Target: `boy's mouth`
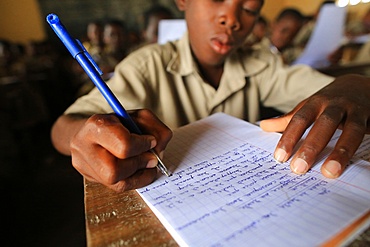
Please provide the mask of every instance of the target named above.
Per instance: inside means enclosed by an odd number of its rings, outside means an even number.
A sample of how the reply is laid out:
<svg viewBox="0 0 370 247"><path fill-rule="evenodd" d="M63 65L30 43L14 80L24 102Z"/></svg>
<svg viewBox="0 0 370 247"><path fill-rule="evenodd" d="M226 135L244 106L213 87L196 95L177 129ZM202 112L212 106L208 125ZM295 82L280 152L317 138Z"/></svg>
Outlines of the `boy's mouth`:
<svg viewBox="0 0 370 247"><path fill-rule="evenodd" d="M218 53L224 55L230 52L230 51L233 47L233 43L230 41L229 37L225 34L223 35L219 35L216 37L211 39L211 47Z"/></svg>

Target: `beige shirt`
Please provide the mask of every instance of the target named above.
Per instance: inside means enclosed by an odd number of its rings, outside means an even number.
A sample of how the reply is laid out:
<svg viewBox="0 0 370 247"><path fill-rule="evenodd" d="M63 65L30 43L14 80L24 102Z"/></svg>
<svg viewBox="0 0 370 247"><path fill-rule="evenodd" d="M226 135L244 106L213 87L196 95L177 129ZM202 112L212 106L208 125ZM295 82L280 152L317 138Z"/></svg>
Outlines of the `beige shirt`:
<svg viewBox="0 0 370 247"><path fill-rule="evenodd" d="M181 40L161 45L155 44L139 49L124 59L116 68L113 76L108 85L126 109L149 108L166 124L171 128L175 128L203 118L217 112L224 112L233 116L252 122L259 120L259 102L268 107L274 107L283 112L288 112L298 103L331 82L333 78L321 74L305 66L284 67L279 57L265 51L239 51L234 53L225 61L224 70L219 87L217 90L205 82L200 75L191 53L187 33ZM67 109L65 113L81 113L85 114L104 113L109 113L113 111L98 90L94 89L87 95L82 97Z"/></svg>
<svg viewBox="0 0 370 247"><path fill-rule="evenodd" d="M359 51L353 61L353 62L366 63L370 62L370 41L368 41L368 42L362 45Z"/></svg>
<svg viewBox="0 0 370 247"><path fill-rule="evenodd" d="M265 37L259 42L252 46L253 50L263 49L267 51L269 51L277 55L281 56L282 59L285 64L289 65L291 64L302 54L303 50L302 48L294 46L290 46L286 48L281 52L272 44L269 38Z"/></svg>

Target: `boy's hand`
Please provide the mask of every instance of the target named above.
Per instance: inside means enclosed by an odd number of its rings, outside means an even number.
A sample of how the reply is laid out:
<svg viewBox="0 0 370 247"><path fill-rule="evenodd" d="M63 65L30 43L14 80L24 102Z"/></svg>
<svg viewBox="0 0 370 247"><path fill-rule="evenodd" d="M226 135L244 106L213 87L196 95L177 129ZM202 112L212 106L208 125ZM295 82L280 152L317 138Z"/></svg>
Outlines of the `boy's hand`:
<svg viewBox="0 0 370 247"><path fill-rule="evenodd" d="M117 116L113 114L106 114L94 115L87 120L83 126L71 140L70 145L73 165L87 180L98 182L116 191L124 191L138 188L149 184L155 179L157 172L156 166L157 160L153 154L147 151L154 148L158 155L162 153L172 136L171 130L167 127L148 110L140 110L131 114L132 118L136 122L143 133L149 133L152 135L143 135L131 134L121 123Z"/></svg>
<svg viewBox="0 0 370 247"><path fill-rule="evenodd" d="M338 78L332 83L315 94L302 102L291 112L281 117L274 119L265 120L261 122L261 128L267 131L284 132L276 148L274 155L275 159L281 162L287 161L292 154L294 148L307 128L314 123L314 124L307 137L293 157L291 161L291 170L298 174L304 174L311 168L320 153L328 143L337 128L341 128L343 132L338 140L334 149L321 167L321 171L323 175L329 178L336 178L340 176L348 164L350 160L361 143L365 134L370 134L370 79L368 78L355 75L347 75Z"/></svg>

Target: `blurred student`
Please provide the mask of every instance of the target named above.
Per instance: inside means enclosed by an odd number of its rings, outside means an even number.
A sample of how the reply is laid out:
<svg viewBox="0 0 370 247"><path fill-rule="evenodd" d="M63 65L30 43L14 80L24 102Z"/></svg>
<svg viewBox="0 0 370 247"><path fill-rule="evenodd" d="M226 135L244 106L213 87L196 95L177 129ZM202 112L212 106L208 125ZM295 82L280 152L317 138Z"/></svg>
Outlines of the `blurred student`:
<svg viewBox="0 0 370 247"><path fill-rule="evenodd" d="M103 31L103 35L104 49L100 57L97 62L104 74L108 74L114 71L115 66L124 58L126 57L128 48L127 31L123 21L117 20L111 20L105 23Z"/></svg>
<svg viewBox="0 0 370 247"><path fill-rule="evenodd" d="M15 53L13 48L15 44L6 40L2 39L0 39L0 83L5 78L10 77L8 78L15 77L24 76L26 70L25 65L23 60L23 56L21 56ZM8 82L4 82L0 84L0 85L5 84Z"/></svg>
<svg viewBox="0 0 370 247"><path fill-rule="evenodd" d="M323 175L330 178L337 178L342 174L366 133L370 133L370 78L353 75L342 76L336 79L319 73L307 66L284 66L276 55L262 50L250 51L240 50L253 28L263 4L263 0L229 0L225 1L203 0L176 0L179 9L185 12L188 32L179 40L162 45L149 45L131 54L116 67L115 74L108 83L112 90L130 113L133 119L145 135L132 134L123 126L106 101L97 89L76 101L55 123L52 130L53 144L61 153L72 156L72 164L88 180L101 183L116 191L135 189L151 183L157 177L156 158L148 151L153 148L161 157L172 136L171 128L175 128L195 121L217 112L223 112L242 119L254 122L260 118L259 105L274 107L286 113L283 117L261 121L261 126L264 130L284 132L273 155L278 162L285 162L292 157L291 168L295 174L305 174L319 157L337 128L342 128L343 131L332 151L321 167ZM307 137L296 152L295 149L304 131L314 123Z"/></svg>
<svg viewBox="0 0 370 247"><path fill-rule="evenodd" d="M307 17L307 18L303 26L298 33L295 38L294 43L295 46L304 48L309 40L314 29L316 24L317 19L321 9L326 5L331 4L335 4L335 1L331 0L327 0L322 2L319 7L316 11L311 17Z"/></svg>
<svg viewBox="0 0 370 247"><path fill-rule="evenodd" d="M349 23L346 28L346 36L351 39L355 38L359 36L370 34L370 9L369 7L366 13L365 13L359 21L354 21Z"/></svg>
<svg viewBox="0 0 370 247"><path fill-rule="evenodd" d="M102 54L104 50L103 33L103 24L98 21L92 21L88 23L86 30L86 34L87 40L83 42L83 45L88 52L97 63L99 64L102 57ZM94 86L94 85L79 64L74 60L70 60L73 80L73 84L76 89L77 87L76 97L79 97L89 92Z"/></svg>
<svg viewBox="0 0 370 247"><path fill-rule="evenodd" d="M254 46L255 49L265 49L270 51L281 56L285 64L289 64L293 62L302 52L302 48L293 46L293 42L295 37L303 25L304 19L303 15L296 9L292 8L286 8L281 11L278 15L275 20L271 25L271 29L269 37L264 37L261 41Z"/></svg>
<svg viewBox="0 0 370 247"><path fill-rule="evenodd" d="M83 45L89 53L93 58L100 55L104 48L103 37L103 27L101 23L97 21L93 21L89 23L88 22L86 34L87 36L87 41L83 42Z"/></svg>
<svg viewBox="0 0 370 247"><path fill-rule="evenodd" d="M143 16L144 18L144 28L142 32L142 35L144 43L157 43L158 39L158 30L159 22L162 20L168 19L172 19L175 17L174 16L170 9L160 5L154 5L146 11L145 12Z"/></svg>
<svg viewBox="0 0 370 247"><path fill-rule="evenodd" d="M276 48L279 53L281 53L283 60L286 64L289 64L295 60L299 56L302 51L301 48L294 46L293 42L295 37L303 26L304 18L302 14L296 9L291 8L287 8L282 11L278 16L276 20L272 25L270 39L271 45Z"/></svg>
<svg viewBox="0 0 370 247"><path fill-rule="evenodd" d="M157 43L158 41L158 33L159 23L161 20L172 19L174 18L174 16L170 9L164 6L160 5L153 5L153 6L146 10L143 14L143 20L144 24L143 29L141 33L141 42L135 46L134 46L130 49L130 53L140 48L149 44Z"/></svg>
<svg viewBox="0 0 370 247"><path fill-rule="evenodd" d="M250 46L257 44L262 41L262 39L268 35L269 29L269 25L267 21L263 16L259 16L252 31L252 32L247 38L245 45Z"/></svg>
<svg viewBox="0 0 370 247"><path fill-rule="evenodd" d="M278 16L276 20L271 27L270 44L268 42L264 45L269 45L271 50L276 52L276 53L280 54L285 64L290 65L301 55L304 50L305 45L308 40L306 40L301 44L296 44L296 37L300 34L302 29L308 27L306 26L311 24L305 24L305 18L299 10L292 8L287 8L282 11ZM336 64L339 62L343 54L343 48L339 47L329 54L327 58L331 65ZM334 3L330 1L325 1L321 6L328 4ZM315 22L310 22L316 25L316 20ZM310 32L308 37L312 36ZM309 30L313 31L313 28Z"/></svg>
<svg viewBox="0 0 370 247"><path fill-rule="evenodd" d="M362 45L360 49L356 55L352 62L359 63L370 63L370 39L369 41Z"/></svg>
<svg viewBox="0 0 370 247"><path fill-rule="evenodd" d="M101 47L95 46L95 48L86 46L93 50L91 55L103 73L103 80L108 80L112 76L115 67L122 59L126 57L128 48L128 39L126 29L123 22L119 20L110 20L105 23L103 27L102 38L103 45ZM94 84L92 83L90 79L82 69L78 63L74 61L74 70L76 74L78 87L79 88L76 94L77 97L83 96L89 92L94 88ZM98 41L99 32L96 25L90 26L91 30L91 35L96 42Z"/></svg>

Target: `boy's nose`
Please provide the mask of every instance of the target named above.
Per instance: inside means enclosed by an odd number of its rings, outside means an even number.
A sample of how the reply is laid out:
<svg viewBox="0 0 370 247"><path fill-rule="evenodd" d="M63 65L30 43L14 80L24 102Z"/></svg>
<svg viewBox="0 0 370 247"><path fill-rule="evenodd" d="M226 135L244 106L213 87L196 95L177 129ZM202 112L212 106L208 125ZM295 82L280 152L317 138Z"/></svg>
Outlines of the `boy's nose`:
<svg viewBox="0 0 370 247"><path fill-rule="evenodd" d="M219 20L219 24L221 24L221 25L231 29L231 30L236 31L240 29L240 23L234 15L222 15L224 16L220 16Z"/></svg>

